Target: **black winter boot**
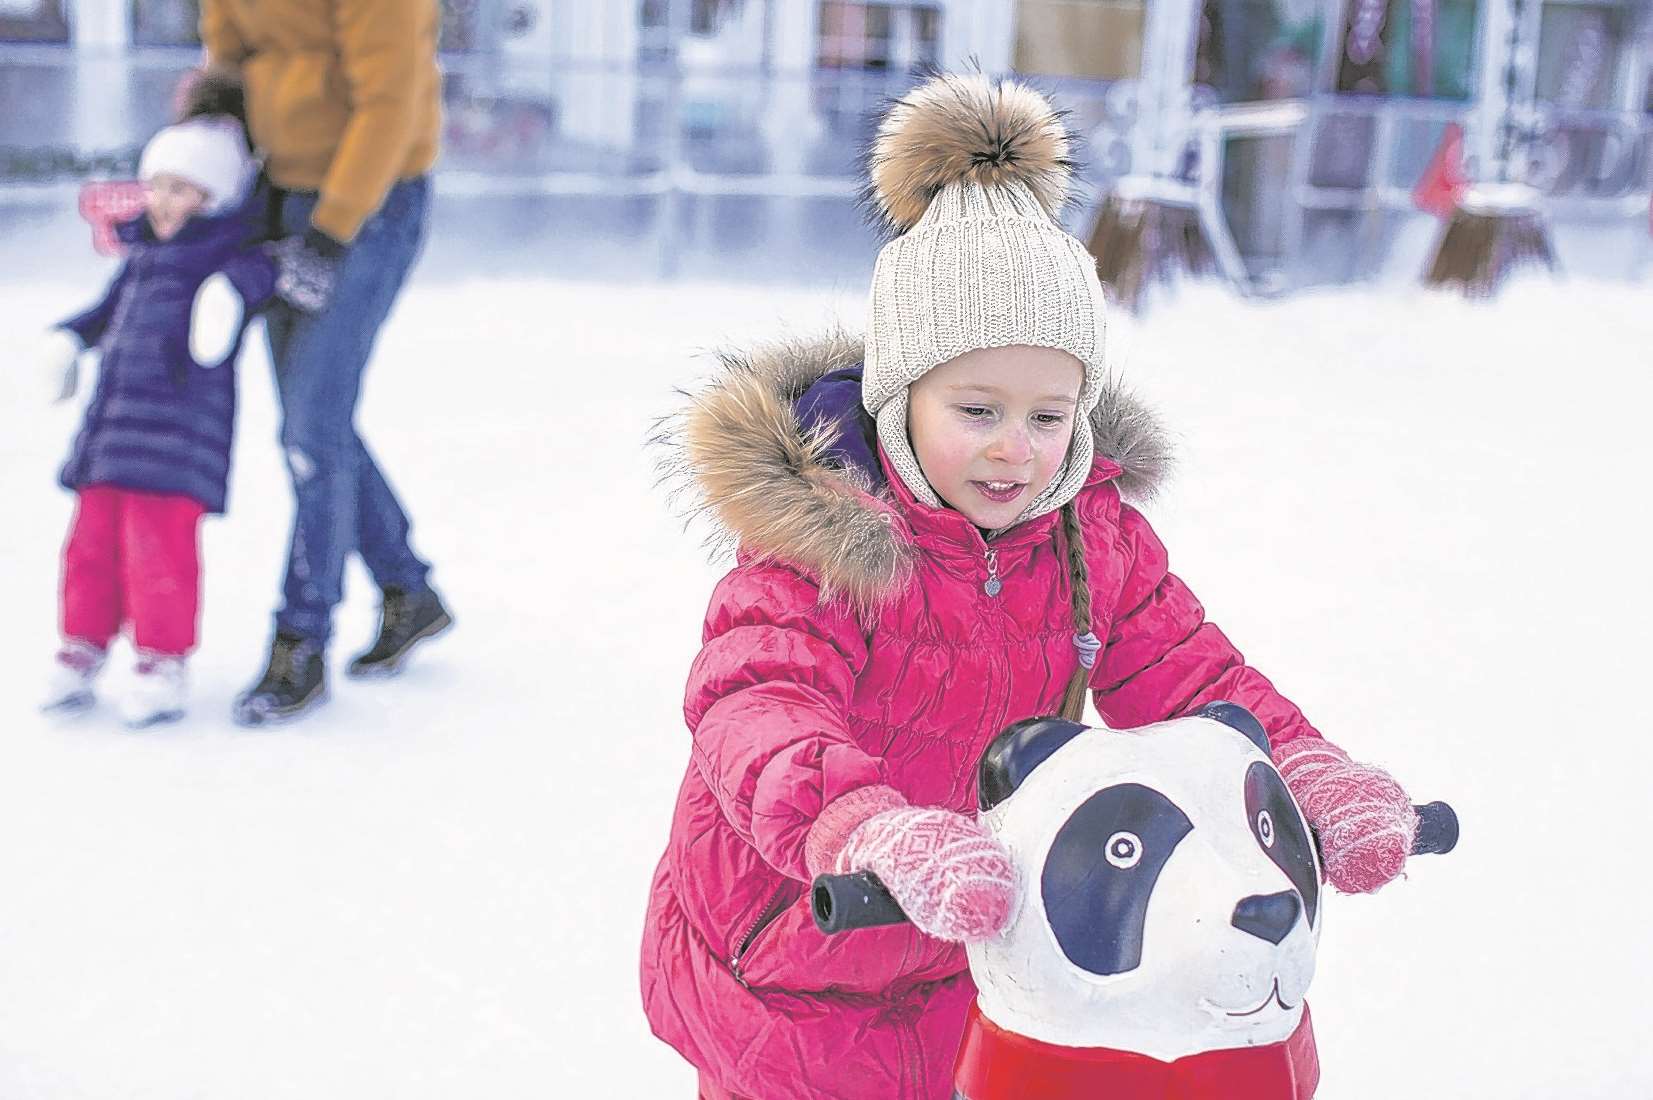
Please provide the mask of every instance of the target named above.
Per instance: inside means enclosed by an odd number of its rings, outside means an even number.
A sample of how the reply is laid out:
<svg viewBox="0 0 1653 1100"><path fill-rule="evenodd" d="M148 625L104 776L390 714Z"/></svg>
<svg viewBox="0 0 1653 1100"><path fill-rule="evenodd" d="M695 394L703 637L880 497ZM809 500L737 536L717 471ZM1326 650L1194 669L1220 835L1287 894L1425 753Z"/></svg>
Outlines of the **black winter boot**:
<svg viewBox="0 0 1653 1100"><path fill-rule="evenodd" d="M397 673L415 646L422 641L440 634L452 625L452 617L435 592L429 589L413 593L393 586L383 589L380 632L370 649L351 660L347 674L355 678L387 677Z"/></svg>
<svg viewBox="0 0 1653 1100"><path fill-rule="evenodd" d="M325 663L321 646L317 642L279 629L272 641L268 664L258 684L237 698L233 706L233 719L242 726L255 726L297 718L326 700Z"/></svg>

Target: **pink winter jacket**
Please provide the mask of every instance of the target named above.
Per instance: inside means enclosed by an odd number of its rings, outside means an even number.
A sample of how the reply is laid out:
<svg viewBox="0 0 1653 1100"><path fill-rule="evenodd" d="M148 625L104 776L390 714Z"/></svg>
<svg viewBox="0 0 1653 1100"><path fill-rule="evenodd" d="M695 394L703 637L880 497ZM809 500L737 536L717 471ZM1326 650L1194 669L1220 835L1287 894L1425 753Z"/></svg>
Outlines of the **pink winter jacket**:
<svg viewBox="0 0 1653 1100"><path fill-rule="evenodd" d="M977 757L996 733L1015 720L1055 712L1077 661L1058 516L1046 514L994 539L1002 591L986 595L988 543L962 514L920 505L895 475L841 467L831 433L801 428L793 404L821 376L860 363L860 343L840 336L726 360L726 370L681 419L682 463L708 509L739 546L738 563L713 592L684 702L693 746L666 850L653 881L640 967L645 1008L653 1030L726 1090L757 1100L948 1100L953 1058L974 991L962 949L900 925L826 938L814 929L806 894L805 837L824 805L859 786L888 783L914 803L974 813ZM1084 534L1097 636L1106 640L1091 677L1096 705L1110 726L1150 724L1220 698L1242 703L1261 720L1275 745L1315 732L1204 616L1196 597L1167 569L1166 552L1142 515L1121 500L1121 486L1144 493L1164 444L1148 415L1123 394L1112 393L1093 418L1099 458L1076 503Z"/></svg>

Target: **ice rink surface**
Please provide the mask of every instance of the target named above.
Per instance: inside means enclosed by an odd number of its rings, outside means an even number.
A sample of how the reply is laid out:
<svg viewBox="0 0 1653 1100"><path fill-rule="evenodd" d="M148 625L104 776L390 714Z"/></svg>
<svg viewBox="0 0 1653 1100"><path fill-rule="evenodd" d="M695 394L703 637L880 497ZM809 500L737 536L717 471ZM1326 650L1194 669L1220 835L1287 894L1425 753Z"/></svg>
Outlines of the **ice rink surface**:
<svg viewBox="0 0 1653 1100"><path fill-rule="evenodd" d="M812 291L715 284L454 279L426 263L383 333L360 411L362 430L407 504L459 626L390 683L334 681L332 702L304 724L250 733L228 723L229 701L261 667L291 516L262 341L245 354L230 515L205 525L204 623L187 720L138 735L121 729L108 705L73 721L46 721L34 709L55 638L57 558L73 502L54 482L79 410L46 405L24 353L40 327L89 303L102 282L88 258L83 279L14 262L0 277L0 669L0 1096L8 1100L262 1100L693 1096L692 1073L649 1033L639 1007L635 963L647 887L690 748L679 705L706 598L719 571L655 489L644 435L719 348L861 318L863 282ZM1177 478L1147 511L1210 617L1336 742L1397 775L1418 801L1449 799L1463 818L1463 843L1377 895L1329 901L1312 999L1324 1068L1322 1100L1385 1100L1397 1096L1623 1100L1653 1094L1647 999L1653 980L1646 859L1653 746L1647 708L1650 370L1653 324L1646 285L1538 282L1480 308L1418 291L1345 289L1261 304L1194 289L1114 332L1116 366L1159 410L1180 441ZM372 584L353 566L331 663L336 674L374 626Z"/></svg>

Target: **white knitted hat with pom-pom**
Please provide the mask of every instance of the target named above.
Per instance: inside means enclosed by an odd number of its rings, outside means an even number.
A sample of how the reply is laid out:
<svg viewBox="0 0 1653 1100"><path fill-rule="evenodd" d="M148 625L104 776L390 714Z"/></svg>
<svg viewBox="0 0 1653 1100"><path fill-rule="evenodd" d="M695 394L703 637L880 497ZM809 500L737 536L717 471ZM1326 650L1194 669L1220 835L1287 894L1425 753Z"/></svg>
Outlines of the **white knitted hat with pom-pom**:
<svg viewBox="0 0 1653 1100"><path fill-rule="evenodd" d="M257 171L257 165L249 152L244 131L236 119L220 116L193 117L160 130L146 145L140 159L138 178L146 184L161 174L170 174L189 182L207 194L204 213L219 214L234 207L245 197Z"/></svg>
<svg viewBox="0 0 1653 1100"><path fill-rule="evenodd" d="M1102 392L1104 377L1105 300L1092 256L1054 220L1069 196L1071 135L1046 97L1022 84L974 75L943 75L928 80L892 106L880 125L869 162L869 195L894 237L879 252L871 289L863 382L863 405L877 420L879 438L897 472L917 498L935 508L943 505L923 475L907 434L908 386L937 365L976 349L1024 345L1067 351L1085 370L1073 439L1064 465L1019 517L1018 522L1056 510L1073 499L1089 474L1094 448L1089 417Z"/></svg>

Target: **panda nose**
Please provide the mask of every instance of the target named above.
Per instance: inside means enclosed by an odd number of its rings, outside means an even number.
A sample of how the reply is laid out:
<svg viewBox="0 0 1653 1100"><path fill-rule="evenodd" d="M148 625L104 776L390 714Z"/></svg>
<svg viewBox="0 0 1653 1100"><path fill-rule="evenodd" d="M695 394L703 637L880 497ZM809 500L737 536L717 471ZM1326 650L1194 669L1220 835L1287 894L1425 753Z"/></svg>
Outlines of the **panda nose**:
<svg viewBox="0 0 1653 1100"><path fill-rule="evenodd" d="M1301 903L1296 892L1290 890L1268 895L1255 895L1244 898L1236 906L1230 922L1234 927L1276 945L1287 936L1296 923L1301 911Z"/></svg>

